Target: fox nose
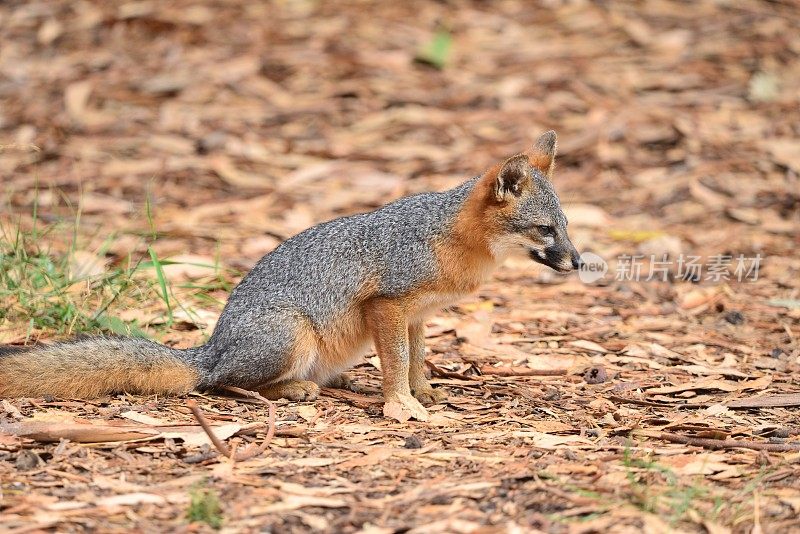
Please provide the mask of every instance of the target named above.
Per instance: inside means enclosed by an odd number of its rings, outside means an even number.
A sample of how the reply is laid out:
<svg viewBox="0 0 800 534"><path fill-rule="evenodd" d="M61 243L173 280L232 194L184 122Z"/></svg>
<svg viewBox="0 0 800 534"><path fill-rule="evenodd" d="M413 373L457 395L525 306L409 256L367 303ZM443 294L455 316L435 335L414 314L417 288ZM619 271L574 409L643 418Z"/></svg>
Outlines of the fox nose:
<svg viewBox="0 0 800 534"><path fill-rule="evenodd" d="M576 254L573 254L571 260L572 265L573 269L579 270L582 266L583 268L584 263L580 256Z"/></svg>

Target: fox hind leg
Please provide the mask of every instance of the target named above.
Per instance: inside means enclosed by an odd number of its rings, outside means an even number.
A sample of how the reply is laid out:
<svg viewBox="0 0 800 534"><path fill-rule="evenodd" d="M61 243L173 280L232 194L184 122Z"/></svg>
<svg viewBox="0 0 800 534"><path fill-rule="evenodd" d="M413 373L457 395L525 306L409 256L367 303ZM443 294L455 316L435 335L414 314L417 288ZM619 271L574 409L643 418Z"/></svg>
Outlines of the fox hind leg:
<svg viewBox="0 0 800 534"><path fill-rule="evenodd" d="M239 309L222 316L221 325L209 341L210 351L219 355L203 387L211 388L228 385L257 390L270 399L286 398L293 400L312 400L318 396L319 386L309 379L317 359L316 336L307 318L298 310L287 307L258 309L258 321L254 321L251 314L239 313Z"/></svg>

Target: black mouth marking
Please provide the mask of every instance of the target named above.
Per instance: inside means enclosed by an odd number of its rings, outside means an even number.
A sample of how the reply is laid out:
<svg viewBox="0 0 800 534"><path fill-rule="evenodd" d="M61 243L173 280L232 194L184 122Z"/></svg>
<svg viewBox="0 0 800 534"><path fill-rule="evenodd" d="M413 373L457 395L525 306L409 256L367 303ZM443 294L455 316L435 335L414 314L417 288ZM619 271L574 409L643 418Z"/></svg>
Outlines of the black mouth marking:
<svg viewBox="0 0 800 534"><path fill-rule="evenodd" d="M555 250L546 248L543 254L541 251L534 249L529 249L529 255L533 260L550 268L560 273L572 272L573 268L565 268L561 266L561 254Z"/></svg>

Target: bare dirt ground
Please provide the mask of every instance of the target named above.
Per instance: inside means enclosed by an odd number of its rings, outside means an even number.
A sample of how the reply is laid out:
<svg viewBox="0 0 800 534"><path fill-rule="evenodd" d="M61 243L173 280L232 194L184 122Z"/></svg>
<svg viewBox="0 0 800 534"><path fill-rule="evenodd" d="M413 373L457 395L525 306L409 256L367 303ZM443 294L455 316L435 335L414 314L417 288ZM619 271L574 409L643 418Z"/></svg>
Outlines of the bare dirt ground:
<svg viewBox="0 0 800 534"><path fill-rule="evenodd" d="M556 129L561 145L555 183L566 205L574 242L610 261L607 276L591 285L520 260L511 261L477 295L438 315L427 326L434 384L450 395L427 423L387 421L381 414L380 383L373 353L350 374L361 393L326 391L316 403L278 402L274 437L262 454L233 463L210 448L188 405L194 399L223 441L241 451L262 441L270 426L267 407L253 400L195 394L188 399L121 395L100 399L5 399L0 402L0 531L165 531L389 532L787 532L800 530L800 384L800 139L800 6L795 2L590 3L580 2L287 2L178 0L170 2L12 1L0 4L0 222L31 229L33 208L47 225L79 218L74 248L69 230L58 227L38 240L56 257L71 254L71 268L96 275L131 260L178 258L164 269L172 290L170 311L156 288L108 300L106 313L162 342L183 347L203 342L236 278L279 241L316 222L369 209L408 193L448 188L527 146L545 129ZM45 323L16 312L25 303L11 292L0 306L0 343L30 343L80 331L68 318ZM85 281L68 290L88 303L106 287ZM761 257L757 278L737 276L739 258ZM669 253L667 279L645 280L663 252ZM678 259L698 255L705 270L685 277ZM624 256L643 255L640 281L630 280Z"/></svg>

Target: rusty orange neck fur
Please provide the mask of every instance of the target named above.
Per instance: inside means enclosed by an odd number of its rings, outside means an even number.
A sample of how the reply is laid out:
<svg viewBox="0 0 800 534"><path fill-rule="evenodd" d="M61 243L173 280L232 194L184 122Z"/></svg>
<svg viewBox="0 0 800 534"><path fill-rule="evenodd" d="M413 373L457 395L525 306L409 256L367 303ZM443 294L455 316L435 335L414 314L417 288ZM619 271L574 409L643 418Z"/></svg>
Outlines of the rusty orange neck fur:
<svg viewBox="0 0 800 534"><path fill-rule="evenodd" d="M454 293L471 293L486 279L503 259L496 257L492 251L492 241L500 232L499 210L503 207L494 199L493 186L502 165L496 165L479 178L457 217L449 234L443 241L442 246L436 248L440 268L439 291Z"/></svg>

